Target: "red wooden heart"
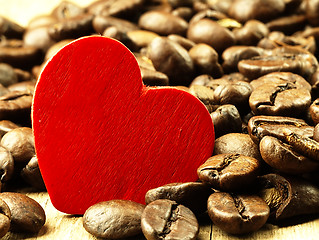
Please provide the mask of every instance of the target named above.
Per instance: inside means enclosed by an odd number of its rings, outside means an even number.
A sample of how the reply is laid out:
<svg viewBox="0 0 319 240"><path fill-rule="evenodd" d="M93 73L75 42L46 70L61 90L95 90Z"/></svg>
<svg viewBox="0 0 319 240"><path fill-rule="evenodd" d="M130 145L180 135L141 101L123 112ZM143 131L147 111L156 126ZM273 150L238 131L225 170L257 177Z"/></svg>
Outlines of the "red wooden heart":
<svg viewBox="0 0 319 240"><path fill-rule="evenodd" d="M35 91L32 114L36 153L44 180L53 205L62 212L73 214L83 214L88 207L98 202L113 199L128 199L143 203L146 191L167 183L193 181L197 179L196 168L212 154L214 142L214 133L212 121L204 105L189 93L175 88L151 88L143 85L138 64L133 54L118 41L99 36L80 38L61 49L47 64L40 76Z"/></svg>

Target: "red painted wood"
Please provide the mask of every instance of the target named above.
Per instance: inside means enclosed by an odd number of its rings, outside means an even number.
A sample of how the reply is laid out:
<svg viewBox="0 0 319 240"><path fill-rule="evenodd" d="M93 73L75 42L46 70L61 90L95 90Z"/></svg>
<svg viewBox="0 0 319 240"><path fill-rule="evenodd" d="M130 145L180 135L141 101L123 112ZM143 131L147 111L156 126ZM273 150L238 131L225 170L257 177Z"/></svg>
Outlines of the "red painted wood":
<svg viewBox="0 0 319 240"><path fill-rule="evenodd" d="M73 42L62 49L48 62L39 79L35 91L32 114L36 153L44 180L53 205L62 212L73 214L83 214L88 207L98 202L113 199L128 199L144 203L144 195L149 189L173 182L196 181L196 168L212 155L214 140L214 133L212 121L204 105L189 93L173 88L150 88L143 85L139 68L133 54L123 45L117 41L103 37L95 36L82 38Z"/></svg>

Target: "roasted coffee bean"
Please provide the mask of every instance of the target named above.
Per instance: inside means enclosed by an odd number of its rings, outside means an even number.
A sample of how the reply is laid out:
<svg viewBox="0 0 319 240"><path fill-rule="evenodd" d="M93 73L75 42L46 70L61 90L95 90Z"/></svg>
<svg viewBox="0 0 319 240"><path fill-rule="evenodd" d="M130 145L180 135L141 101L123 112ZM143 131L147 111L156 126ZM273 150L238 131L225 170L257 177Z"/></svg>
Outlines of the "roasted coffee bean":
<svg viewBox="0 0 319 240"><path fill-rule="evenodd" d="M308 157L304 154L299 152L293 145L286 143L274 137L270 136L266 136L262 138L259 144L260 152L263 160L269 165L275 169L281 172L291 174L300 174L312 172L319 170L319 163L315 161Z"/></svg>
<svg viewBox="0 0 319 240"><path fill-rule="evenodd" d="M17 76L18 80L18 82L27 81L33 80L32 79L33 77L29 71L23 70L18 68L14 68L14 71Z"/></svg>
<svg viewBox="0 0 319 240"><path fill-rule="evenodd" d="M319 1L317 0L306 0L305 3L306 7L305 8L306 12L306 16L309 23L314 26L318 26L319 24L319 19L318 21L319 15L318 13L319 9Z"/></svg>
<svg viewBox="0 0 319 240"><path fill-rule="evenodd" d="M4 201L8 206L11 212L11 231L36 233L40 231L46 220L46 216L44 211L40 204L31 198L23 194L11 192L4 192L0 194L0 199Z"/></svg>
<svg viewBox="0 0 319 240"><path fill-rule="evenodd" d="M310 214L315 214L319 212L319 188L307 181L297 176L284 177L277 174L269 174L258 177L258 184L260 187L259 194L265 201L268 205L270 209L270 221L278 220L290 218L296 216Z"/></svg>
<svg viewBox="0 0 319 240"><path fill-rule="evenodd" d="M203 19L209 19L215 21L216 21L228 18L224 13L214 10L210 9L207 9L199 11L190 19L189 23L192 24Z"/></svg>
<svg viewBox="0 0 319 240"><path fill-rule="evenodd" d="M248 20L243 27L232 30L234 34L236 39L236 43L240 45L252 46L256 46L257 44L260 40L268 35L269 31L268 27L263 23L257 20Z"/></svg>
<svg viewBox="0 0 319 240"><path fill-rule="evenodd" d="M170 200L164 199L160 199L152 202L146 206L143 212L141 220L141 224L143 233L147 240L174 239L178 239L191 240L196 239L199 230L199 226L196 218L192 211L186 207L175 202Z"/></svg>
<svg viewBox="0 0 319 240"><path fill-rule="evenodd" d="M278 86L280 84L293 84L296 88L297 89L305 89L309 91L310 93L311 89L311 85L304 78L299 75L289 72L274 72L265 75L257 79L250 82L251 86L255 89L266 84L270 84L271 82L274 86Z"/></svg>
<svg viewBox="0 0 319 240"><path fill-rule="evenodd" d="M242 189L248 186L255 180L259 173L260 168L260 164L258 160L254 158L247 156L239 154L219 154L211 157L203 164L197 169L198 176L201 181L210 185L214 188L226 191L233 191L237 190Z"/></svg>
<svg viewBox="0 0 319 240"><path fill-rule="evenodd" d="M211 117L214 124L215 133L215 137L217 138L225 134L232 132L241 132L242 128L242 123L240 114L238 110L235 106L230 104L226 104L226 105L219 106L215 111L212 107L213 112L211 113Z"/></svg>
<svg viewBox="0 0 319 240"><path fill-rule="evenodd" d="M300 30L304 27L306 22L306 18L305 15L289 15L291 16L286 16L275 19L271 21L267 22L266 26L268 27L269 31L278 31L282 32L287 35L291 35L292 34L298 30Z"/></svg>
<svg viewBox="0 0 319 240"><path fill-rule="evenodd" d="M179 35L174 34L170 34L169 36L168 34L168 39L172 40L173 41L174 41L179 44L187 50L189 50L196 45L195 44L193 41L192 41L186 38Z"/></svg>
<svg viewBox="0 0 319 240"><path fill-rule="evenodd" d="M1 182L5 182L11 179L14 172L14 161L12 156L10 152L5 148L1 146L0 147L0 171L1 175L0 176L0 180Z"/></svg>
<svg viewBox="0 0 319 240"><path fill-rule="evenodd" d="M223 70L221 66L218 61L218 53L210 46L206 44L202 43L196 45L189 50L189 54L192 59L198 74L207 74L217 78L222 76L223 74Z"/></svg>
<svg viewBox="0 0 319 240"><path fill-rule="evenodd" d="M1 238L10 230L11 212L8 206L4 201L0 200L0 238Z"/></svg>
<svg viewBox="0 0 319 240"><path fill-rule="evenodd" d="M18 82L18 77L13 68L9 65L4 63L0 63L0 85L1 83L4 87L8 87L8 86L17 82Z"/></svg>
<svg viewBox="0 0 319 240"><path fill-rule="evenodd" d="M168 77L164 73L157 71L150 70L142 68L141 69L141 73L142 79L144 84L148 86L167 86L169 85L169 81Z"/></svg>
<svg viewBox="0 0 319 240"><path fill-rule="evenodd" d="M123 0L109 0L107 1L101 0L99 1L95 1L90 5L88 7L88 11L93 14L96 15L111 16L125 18L130 18L137 14L139 10L144 2L143 0L129 0L131 1Z"/></svg>
<svg viewBox="0 0 319 240"><path fill-rule="evenodd" d="M140 29L139 28L136 24L123 19L118 18L114 17L98 15L99 16L95 16L92 23L93 25L94 30L98 33L102 34L107 27L115 26L117 28L124 32L127 32Z"/></svg>
<svg viewBox="0 0 319 240"><path fill-rule="evenodd" d="M4 135L11 130L19 127L19 126L12 122L8 120L1 120L0 123L0 136L2 139L3 135Z"/></svg>
<svg viewBox="0 0 319 240"><path fill-rule="evenodd" d="M28 28L26 32L23 37L23 41L26 47L37 48L35 49L40 49L44 52L46 52L56 41L52 39L53 38L49 35L48 28L52 25L47 25L41 26L41 25L38 27Z"/></svg>
<svg viewBox="0 0 319 240"><path fill-rule="evenodd" d="M21 123L26 123L30 122L30 117L32 101L32 96L29 92L25 92L13 91L15 92L10 92L0 97L0 119L10 120Z"/></svg>
<svg viewBox="0 0 319 240"><path fill-rule="evenodd" d="M218 53L222 53L225 49L235 44L235 39L234 35L231 31L226 28L221 26L215 21L208 19L204 19L191 23L190 25L187 32L187 36L188 38L196 43L205 43L209 45L215 49Z"/></svg>
<svg viewBox="0 0 319 240"><path fill-rule="evenodd" d="M264 49L258 47L250 46L233 46L228 48L224 51L222 55L223 63L222 65L225 72L231 72L238 71L238 67L237 66L240 61L246 59L250 59L256 56L259 56L263 54L264 50Z"/></svg>
<svg viewBox="0 0 319 240"><path fill-rule="evenodd" d="M284 116L297 117L303 114L309 107L311 103L311 95L309 91L305 89L301 88L298 89L295 84L290 83L280 84L275 85L272 83L267 83L253 90L249 98L249 105L252 111L257 115L267 115Z"/></svg>
<svg viewBox="0 0 319 240"><path fill-rule="evenodd" d="M182 18L187 21L189 21L192 17L194 12L192 8L188 7L179 7L177 8L172 11L172 15Z"/></svg>
<svg viewBox="0 0 319 240"><path fill-rule="evenodd" d="M313 135L313 139L318 142L319 142L319 124L316 124L315 128L314 129Z"/></svg>
<svg viewBox="0 0 319 240"><path fill-rule="evenodd" d="M95 236L104 238L113 239L125 238L137 235L142 233L141 228L141 217L145 206L141 204L134 202L126 200L111 200L109 201L101 202L94 205L88 208L83 216L83 225L86 230L90 233Z"/></svg>
<svg viewBox="0 0 319 240"><path fill-rule="evenodd" d="M311 138L313 135L314 127L307 124L304 120L295 118L288 117L274 116L255 116L249 119L248 126L248 131L250 136L255 143L259 143L261 139L265 136L272 136L284 141L285 139L284 132L283 134L284 129L288 129L294 132Z"/></svg>
<svg viewBox="0 0 319 240"><path fill-rule="evenodd" d="M170 34L185 35L188 27L188 23L183 19L179 17L175 16L170 13L163 12L159 11L151 11L144 13L139 19L139 20L138 24L140 28L151 31L163 36L166 36Z"/></svg>
<svg viewBox="0 0 319 240"><path fill-rule="evenodd" d="M83 14L74 17L65 19L49 27L48 28L48 32L51 38L55 40L56 41L60 41L64 39L73 38L75 38L91 34L93 31L92 23L94 16L91 14Z"/></svg>
<svg viewBox="0 0 319 240"><path fill-rule="evenodd" d="M192 85L191 87L190 85L189 91L192 95L196 96L200 101L204 103L209 112L213 112L214 111L220 106L216 104L218 103L217 102L214 97L214 90L211 88L206 86L198 85Z"/></svg>
<svg viewBox="0 0 319 240"><path fill-rule="evenodd" d="M2 137L1 141L1 145L7 149L12 155L13 159L17 162L26 162L26 163L35 155L34 142L33 136L32 129L27 127L20 127L12 130L7 133Z"/></svg>
<svg viewBox="0 0 319 240"><path fill-rule="evenodd" d="M279 16L285 9L285 1L283 0L248 0L250 1L244 0L235 0L231 5L228 12L229 16L230 16L241 22L246 22L251 19L255 19L263 21L266 21Z"/></svg>
<svg viewBox="0 0 319 240"><path fill-rule="evenodd" d="M307 137L305 137L288 129L284 129L283 132L285 140L299 153L319 162L319 142Z"/></svg>
<svg viewBox="0 0 319 240"><path fill-rule="evenodd" d="M314 123L315 124L319 123L319 98L312 102L312 103L309 108L309 110L312 120Z"/></svg>
<svg viewBox="0 0 319 240"><path fill-rule="evenodd" d="M25 167L22 169L21 174L22 178L28 183L35 188L42 191L46 189L40 170L38 164L38 160L36 156L33 156Z"/></svg>
<svg viewBox="0 0 319 240"><path fill-rule="evenodd" d="M139 47L135 45L135 44L130 37L128 37L127 33L122 31L114 26L112 26L107 28L106 28L103 33L103 37L104 36L115 39L119 41L132 51L137 51Z"/></svg>
<svg viewBox="0 0 319 240"><path fill-rule="evenodd" d="M209 198L207 203L208 213L210 217L214 224L224 231L231 234L242 234L249 233L255 231L259 229L265 224L268 219L270 210L268 206L265 201L261 198L257 196L240 194L240 195L233 194L224 192L214 192Z"/></svg>
<svg viewBox="0 0 319 240"><path fill-rule="evenodd" d="M24 81L13 84L8 87L8 90L11 92L25 92L30 94L33 95L35 88L36 81L32 80L33 81Z"/></svg>
<svg viewBox="0 0 319 240"><path fill-rule="evenodd" d="M139 48L146 47L152 42L154 38L158 37L159 35L153 32L145 30L135 30L127 32L127 35L135 45L139 47Z"/></svg>
<svg viewBox="0 0 319 240"><path fill-rule="evenodd" d="M197 85L198 86L204 86L208 84L212 79L213 81L213 77L209 75L205 74L204 75L200 75L193 79L193 80L189 86L189 87Z"/></svg>
<svg viewBox="0 0 319 240"><path fill-rule="evenodd" d="M21 39L24 32L24 28L16 23L6 18L1 16L0 19L0 35L2 35L6 37L7 38L12 38Z"/></svg>
<svg viewBox="0 0 319 240"><path fill-rule="evenodd" d="M66 19L75 17L80 15L84 13L85 10L81 7L77 5L74 3L67 1L62 1L61 3L52 10L51 15L60 21Z"/></svg>
<svg viewBox="0 0 319 240"><path fill-rule="evenodd" d="M192 210L195 215L200 214L206 211L207 209L206 205L208 197L212 194L213 191L209 185L199 182L188 182L186 183L173 183L158 187L158 188L151 189L147 192L145 196L145 200L146 204L148 204L156 200L161 199L166 199L171 200L183 205L188 208Z"/></svg>
<svg viewBox="0 0 319 240"><path fill-rule="evenodd" d="M261 160L261 156L259 150L258 145L252 141L252 140L248 134L238 133L230 133L224 135L220 137L215 140L214 149L214 155L223 154L239 154L251 157L256 159Z"/></svg>
<svg viewBox="0 0 319 240"><path fill-rule="evenodd" d="M163 37L156 37L151 43L148 50L148 54L156 70L162 72L168 76L171 85L183 85L187 86L191 82L194 70L194 66L191 58L186 50L182 46L175 42L167 38ZM166 61L169 57L170 61Z"/></svg>

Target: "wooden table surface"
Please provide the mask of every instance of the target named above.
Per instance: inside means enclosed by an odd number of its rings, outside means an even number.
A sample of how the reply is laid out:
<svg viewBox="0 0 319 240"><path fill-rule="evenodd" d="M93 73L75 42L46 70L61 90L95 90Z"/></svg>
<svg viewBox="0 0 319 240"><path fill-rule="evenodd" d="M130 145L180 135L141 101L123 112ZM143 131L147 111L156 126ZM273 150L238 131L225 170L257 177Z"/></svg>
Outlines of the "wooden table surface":
<svg viewBox="0 0 319 240"><path fill-rule="evenodd" d="M63 240L77 239L82 240L97 239L85 231L82 225L82 217L64 214L56 210L53 206L46 192L28 192L27 195L40 203L45 210L47 219L45 224L38 234L9 233L2 238L6 240L24 239ZM244 240L248 239L279 240L312 240L319 239L319 218L297 224L284 227L279 227L271 224L267 224L261 229L255 233L239 237L230 235L225 233L215 226L210 224L210 221L205 221L201 225L198 240ZM37 15L49 13L61 0L0 0L0 15L12 19L21 25L26 26L30 19ZM72 0L79 5L85 6L94 0ZM145 239L142 235L132 239L133 240Z"/></svg>

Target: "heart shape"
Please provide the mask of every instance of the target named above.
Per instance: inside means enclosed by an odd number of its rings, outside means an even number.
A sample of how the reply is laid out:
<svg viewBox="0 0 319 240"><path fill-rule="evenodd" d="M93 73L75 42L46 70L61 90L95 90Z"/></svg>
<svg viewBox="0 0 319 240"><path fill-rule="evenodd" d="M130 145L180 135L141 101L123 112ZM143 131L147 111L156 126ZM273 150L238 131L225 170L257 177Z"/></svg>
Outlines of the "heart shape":
<svg viewBox="0 0 319 240"><path fill-rule="evenodd" d="M108 37L92 36L76 40L62 48L46 65L38 80L33 101L32 115L35 146L41 172L53 205L62 212L73 214L83 214L88 207L98 202L113 199L127 199L144 203L144 195L149 189L173 182L197 181L196 168L212 155L214 143L214 131L211 117L203 104L192 95L184 91L169 87L151 88L143 85L140 70L134 55L121 43Z"/></svg>

